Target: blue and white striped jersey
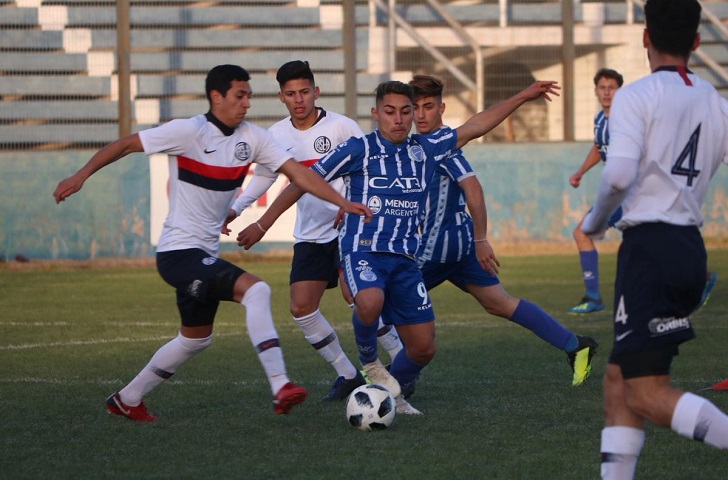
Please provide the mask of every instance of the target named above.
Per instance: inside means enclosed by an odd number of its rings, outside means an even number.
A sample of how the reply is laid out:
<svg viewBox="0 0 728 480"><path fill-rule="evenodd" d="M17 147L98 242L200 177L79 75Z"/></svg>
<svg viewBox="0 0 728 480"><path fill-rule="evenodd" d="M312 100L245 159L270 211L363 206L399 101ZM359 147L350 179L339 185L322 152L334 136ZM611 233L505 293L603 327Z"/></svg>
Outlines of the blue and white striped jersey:
<svg viewBox="0 0 728 480"><path fill-rule="evenodd" d="M464 194L459 182L468 177L475 175L472 168L463 155L461 150L457 150L449 158L449 162L443 162L443 168L438 170L427 188L426 199L423 203L421 213L421 243L416 255L418 264L421 266L426 262L446 263L457 262L470 252L474 244L472 219L466 210L466 202Z"/></svg>
<svg viewBox="0 0 728 480"><path fill-rule="evenodd" d="M363 203L371 209L374 215L370 222L365 223L363 217L347 214L340 235L340 254L344 256L353 252L371 251L395 253L415 257L419 242L419 221L420 205L427 185L436 171L457 146L457 134L453 129L443 128L429 135L412 134L402 144L395 144L384 138L378 130L360 138L350 138L311 167L328 181L344 176L347 198L352 201Z"/></svg>
<svg viewBox="0 0 728 480"><path fill-rule="evenodd" d="M599 150L602 162L606 162L609 142L608 118L602 109L594 118L594 140Z"/></svg>

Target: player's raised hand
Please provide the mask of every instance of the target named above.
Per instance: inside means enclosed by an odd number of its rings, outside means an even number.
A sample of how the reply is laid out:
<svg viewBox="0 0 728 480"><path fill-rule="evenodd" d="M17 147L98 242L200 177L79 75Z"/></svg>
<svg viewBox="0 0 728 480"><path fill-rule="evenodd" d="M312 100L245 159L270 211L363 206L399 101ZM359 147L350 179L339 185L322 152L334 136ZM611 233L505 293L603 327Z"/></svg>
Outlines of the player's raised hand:
<svg viewBox="0 0 728 480"><path fill-rule="evenodd" d="M77 174L60 181L53 194L57 205L71 195L81 190L85 180Z"/></svg>
<svg viewBox="0 0 728 480"><path fill-rule="evenodd" d="M261 240L267 230L263 229L258 222L254 222L249 225L244 229L238 233L237 242L238 246L242 247L246 250L249 250L250 248Z"/></svg>
<svg viewBox="0 0 728 480"><path fill-rule="evenodd" d="M551 102L551 96L549 95L560 96L560 93L558 92L561 88L556 81L536 81L523 91L523 92L529 100L534 100L540 97L542 97Z"/></svg>

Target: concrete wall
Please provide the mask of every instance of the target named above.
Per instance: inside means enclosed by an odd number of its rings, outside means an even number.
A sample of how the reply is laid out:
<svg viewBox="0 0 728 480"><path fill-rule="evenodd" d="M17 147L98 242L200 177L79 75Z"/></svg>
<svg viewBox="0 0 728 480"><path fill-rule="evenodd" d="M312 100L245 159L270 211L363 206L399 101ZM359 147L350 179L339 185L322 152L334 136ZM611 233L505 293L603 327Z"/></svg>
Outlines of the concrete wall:
<svg viewBox="0 0 728 480"><path fill-rule="evenodd" d="M101 170L89 180L81 191L60 205L55 205L52 193L60 179L72 174L88 160L93 151L63 152L1 153L0 161L0 259L11 260L17 255L46 259L56 258L135 257L153 256L155 239L151 239L150 163L146 156L137 153ZM578 190L569 187L568 177L582 162L590 146L588 142L571 143L513 144L488 144L467 146L466 152L484 187L489 214L490 236L499 243L536 242L571 243L571 232L595 197L601 165L589 173ZM714 179L705 206L706 223L703 228L704 236L712 238L728 238L728 168L722 167ZM223 249L235 248L229 242Z"/></svg>

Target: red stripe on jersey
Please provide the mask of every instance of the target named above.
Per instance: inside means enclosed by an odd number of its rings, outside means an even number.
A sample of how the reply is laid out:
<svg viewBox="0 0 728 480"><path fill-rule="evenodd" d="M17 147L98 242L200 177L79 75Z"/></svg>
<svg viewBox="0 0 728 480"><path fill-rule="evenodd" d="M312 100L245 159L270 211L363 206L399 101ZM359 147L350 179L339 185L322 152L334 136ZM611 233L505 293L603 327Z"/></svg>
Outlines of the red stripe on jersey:
<svg viewBox="0 0 728 480"><path fill-rule="evenodd" d="M298 162L301 163L301 164L307 167L310 167L318 161L318 159L310 159L308 160L302 160Z"/></svg>
<svg viewBox="0 0 728 480"><path fill-rule="evenodd" d="M691 81L687 75L687 68L684 66L677 66L677 71L687 86L693 86L692 82Z"/></svg>
<svg viewBox="0 0 728 480"><path fill-rule="evenodd" d="M233 180L243 178L246 174L250 165L235 167L225 167L209 165L184 156L177 156L178 168L183 169L210 179L225 180Z"/></svg>

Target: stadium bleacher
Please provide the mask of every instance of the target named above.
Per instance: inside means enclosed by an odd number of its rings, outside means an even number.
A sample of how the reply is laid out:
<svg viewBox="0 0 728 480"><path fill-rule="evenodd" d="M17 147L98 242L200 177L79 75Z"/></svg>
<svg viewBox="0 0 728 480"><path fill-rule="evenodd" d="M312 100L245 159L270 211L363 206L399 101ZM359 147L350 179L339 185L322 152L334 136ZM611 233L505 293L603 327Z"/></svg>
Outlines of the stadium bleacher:
<svg viewBox="0 0 728 480"><path fill-rule="evenodd" d="M303 2L300 7L295 0L241 0L193 1L133 0L131 10L131 61L134 129L206 110L203 88L204 72L217 63L239 63L251 71L256 98L248 118L265 126L285 112L276 97L277 89L273 77L278 65L295 58L311 62L323 91L322 102L325 107L342 112L345 92L344 80L343 33L340 19L330 13L341 7L341 1ZM30 7L28 2L0 0L0 98L7 106L0 118L0 150L65 142L65 146L100 146L117 137L116 117L116 2L107 0L44 0L39 7ZM357 93L361 98L370 97L374 87L388 75L379 71L369 71L372 56L381 57L385 52L371 53L370 11L367 0L356 0ZM508 4L509 26L534 25L558 27L561 20L561 7L558 1L511 0ZM497 29L500 13L498 1L441 1L451 16L466 26ZM442 28L443 22L435 10L420 0L397 0L397 12L417 29ZM728 66L728 51L723 33L708 23L703 30L703 50L723 66ZM603 3L604 24L625 22L627 5L623 0ZM728 82L694 60L693 70L707 77L728 94ZM706 3L720 18L728 19L728 2ZM369 119L369 101L359 105L359 120ZM526 47L534 62L540 62L540 47ZM507 51L491 51L491 60L497 59L496 55L509 55ZM383 25L384 14L378 9L373 15ZM582 8L575 11L577 22L582 21ZM515 48L520 38L513 36ZM638 11L634 21L642 20Z"/></svg>

